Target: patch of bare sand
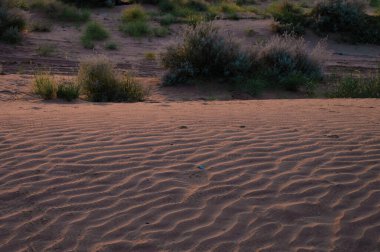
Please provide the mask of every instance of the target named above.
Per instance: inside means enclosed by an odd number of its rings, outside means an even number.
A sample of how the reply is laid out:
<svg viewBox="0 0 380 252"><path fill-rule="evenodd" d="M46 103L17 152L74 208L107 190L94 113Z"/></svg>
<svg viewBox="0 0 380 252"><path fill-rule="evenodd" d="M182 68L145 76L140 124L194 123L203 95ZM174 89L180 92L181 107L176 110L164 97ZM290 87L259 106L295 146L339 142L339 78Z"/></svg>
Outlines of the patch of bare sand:
<svg viewBox="0 0 380 252"><path fill-rule="evenodd" d="M0 102L0 251L346 251L377 251L380 246L380 100L270 100L260 101L115 104L61 104L34 102Z"/></svg>

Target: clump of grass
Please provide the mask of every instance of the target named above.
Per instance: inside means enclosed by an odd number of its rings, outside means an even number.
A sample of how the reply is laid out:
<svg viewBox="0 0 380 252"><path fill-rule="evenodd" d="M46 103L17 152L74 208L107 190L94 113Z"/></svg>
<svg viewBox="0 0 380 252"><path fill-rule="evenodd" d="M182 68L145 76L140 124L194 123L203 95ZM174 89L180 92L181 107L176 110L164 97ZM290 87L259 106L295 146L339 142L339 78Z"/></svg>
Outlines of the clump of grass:
<svg viewBox="0 0 380 252"><path fill-rule="evenodd" d="M148 15L141 5L134 5L129 8L123 10L121 19L123 23L139 21L147 21L148 19Z"/></svg>
<svg viewBox="0 0 380 252"><path fill-rule="evenodd" d="M284 1L280 2L274 3L267 9L273 17L275 22L272 26L273 30L278 33L283 34L288 34L303 35L305 32L305 27L307 24L306 16L301 8L295 4L288 1Z"/></svg>
<svg viewBox="0 0 380 252"><path fill-rule="evenodd" d="M81 38L81 42L84 47L88 49L92 49L95 45L94 41L101 41L106 40L109 36L109 34L107 30L100 24L94 21L88 23L85 30L83 35Z"/></svg>
<svg viewBox="0 0 380 252"><path fill-rule="evenodd" d="M37 50L37 54L40 56L48 57L52 55L55 51L56 50L56 46L52 44L42 44L38 46Z"/></svg>
<svg viewBox="0 0 380 252"><path fill-rule="evenodd" d="M66 4L62 2L55 0L31 0L30 5L29 3L30 8L39 10L41 11L50 18L56 20L67 22L85 22L89 20L90 16L90 11L86 10L79 9L74 6Z"/></svg>
<svg viewBox="0 0 380 252"><path fill-rule="evenodd" d="M9 9L6 7L0 4L0 40L6 43L13 44L17 44L21 42L22 40L22 36L21 32L25 29L26 25L26 20L23 14L19 10L15 9Z"/></svg>
<svg viewBox="0 0 380 252"><path fill-rule="evenodd" d="M57 98L62 99L68 101L72 101L78 98L80 94L80 86L76 83L72 81L64 80L58 84L57 93Z"/></svg>
<svg viewBox="0 0 380 252"><path fill-rule="evenodd" d="M151 34L151 29L147 22L145 21L134 21L132 22L122 23L120 27L120 30L125 34L132 37L143 37Z"/></svg>
<svg viewBox="0 0 380 252"><path fill-rule="evenodd" d="M156 58L156 54L153 52L146 52L144 55L145 59L148 60L155 60Z"/></svg>
<svg viewBox="0 0 380 252"><path fill-rule="evenodd" d="M52 99L56 97L57 87L56 81L52 75L48 73L40 73L35 75L34 82L34 93L42 97L43 99L48 100Z"/></svg>
<svg viewBox="0 0 380 252"><path fill-rule="evenodd" d="M108 50L118 50L118 45L114 42L108 42L107 44L106 42L105 48Z"/></svg>
<svg viewBox="0 0 380 252"><path fill-rule="evenodd" d="M29 29L34 32L50 32L52 29L52 24L49 22L45 20L35 20L29 25L30 27Z"/></svg>
<svg viewBox="0 0 380 252"><path fill-rule="evenodd" d="M316 47L310 50L303 38L296 38L289 35L284 36L275 36L268 41L257 46L255 51L256 59L258 63L258 71L267 79L274 84L289 90L295 90L309 82L321 80L323 76L323 63L328 55L323 42L319 43Z"/></svg>
<svg viewBox="0 0 380 252"><path fill-rule="evenodd" d="M348 76L338 80L332 91L329 92L328 95L331 98L380 98L380 74L378 73L374 75L369 77L361 77L363 76L356 77L352 76Z"/></svg>
<svg viewBox="0 0 380 252"><path fill-rule="evenodd" d="M249 72L252 66L252 62L249 57L242 52L237 44L230 39L223 36L216 27L208 23L202 23L186 30L182 42L175 46L170 46L162 56L162 62L164 66L168 71L163 80L165 85L172 85L184 83L193 78L229 78Z"/></svg>
<svg viewBox="0 0 380 252"><path fill-rule="evenodd" d="M128 75L122 75L116 72L114 65L106 58L92 58L83 61L80 63L80 67L78 75L78 80L85 93L91 101L98 102L108 102L112 101L119 102L135 102L144 100L146 94L145 91L139 83L137 83L135 79Z"/></svg>
<svg viewBox="0 0 380 252"><path fill-rule="evenodd" d="M168 26L174 23L178 22L177 19L173 14L170 13L168 14L163 15L160 19L160 24L164 26Z"/></svg>

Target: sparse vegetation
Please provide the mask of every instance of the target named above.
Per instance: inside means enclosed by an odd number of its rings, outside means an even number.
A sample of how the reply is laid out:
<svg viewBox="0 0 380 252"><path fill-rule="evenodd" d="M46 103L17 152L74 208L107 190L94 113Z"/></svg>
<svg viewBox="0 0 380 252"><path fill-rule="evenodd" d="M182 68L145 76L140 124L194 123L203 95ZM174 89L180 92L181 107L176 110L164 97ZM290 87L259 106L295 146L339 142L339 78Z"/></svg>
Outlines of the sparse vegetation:
<svg viewBox="0 0 380 252"><path fill-rule="evenodd" d="M114 42L108 42L107 44L106 42L105 48L108 50L118 50L118 45Z"/></svg>
<svg viewBox="0 0 380 252"><path fill-rule="evenodd" d="M52 99L56 97L57 87L56 81L52 75L48 73L39 73L35 75L34 82L34 93L42 97L43 99L48 100Z"/></svg>
<svg viewBox="0 0 380 252"><path fill-rule="evenodd" d="M313 91L309 89L315 86L315 82L321 80L323 76L322 65L326 52L322 43L310 51L303 39L298 39L289 35L283 36L277 36L264 43L258 44L254 51L242 51L237 44L230 39L226 38L219 33L218 29L209 24L202 24L188 30L184 36L184 41L178 45L173 47L169 47L162 57L163 65L168 69L168 73L164 77L163 82L167 85L183 84L192 79L203 78L211 79L222 78L226 79L228 83L234 83L234 86L241 90L245 90L251 94L257 94L264 88L280 88L295 91L302 87L309 93Z"/></svg>
<svg viewBox="0 0 380 252"><path fill-rule="evenodd" d="M100 24L94 21L88 23L84 32L84 34L81 38L81 42L85 49L93 49L95 45L94 41L101 41L106 40L109 36L109 34L107 30Z"/></svg>
<svg viewBox="0 0 380 252"><path fill-rule="evenodd" d="M338 80L334 87L332 91L329 92L328 96L332 98L380 98L380 74L378 73L369 77L365 77L359 76L360 77L348 76L342 79Z"/></svg>
<svg viewBox="0 0 380 252"><path fill-rule="evenodd" d="M282 34L286 34L303 35L305 32L305 27L307 24L306 16L301 8L295 4L288 1L278 2L274 3L269 7L269 11L273 17L275 21L273 25L273 30L278 33Z"/></svg>
<svg viewBox="0 0 380 252"><path fill-rule="evenodd" d="M156 54L153 52L148 52L144 54L146 60L155 60L156 58Z"/></svg>
<svg viewBox="0 0 380 252"><path fill-rule="evenodd" d="M26 25L26 20L24 16L19 10L15 9L9 9L6 7L0 4L0 40L7 43L11 44L15 44L20 43L22 39L22 35L21 32L25 29Z"/></svg>
<svg viewBox="0 0 380 252"><path fill-rule="evenodd" d="M105 58L91 58L81 62L78 76L78 80L89 100L96 102L135 102L144 100L146 93L142 86L136 82L136 80L128 75L122 75L116 72L115 68L109 60Z"/></svg>
<svg viewBox="0 0 380 252"><path fill-rule="evenodd" d="M62 99L68 101L72 101L78 98L80 94L80 86L76 83L72 81L68 80L64 80L58 84L57 93L57 98Z"/></svg>
<svg viewBox="0 0 380 252"><path fill-rule="evenodd" d="M79 9L75 6L69 5L57 0L31 0L29 4L30 8L38 10L44 13L48 17L52 19L61 21L66 22L77 22L79 23L88 21L90 17L90 12L87 10Z"/></svg>
<svg viewBox="0 0 380 252"><path fill-rule="evenodd" d="M37 54L40 56L48 57L52 55L55 52L56 48L53 44L42 44L38 46L37 50Z"/></svg>
<svg viewBox="0 0 380 252"><path fill-rule="evenodd" d="M44 20L33 20L29 26L31 31L38 32L50 32L52 28L52 24L48 21Z"/></svg>

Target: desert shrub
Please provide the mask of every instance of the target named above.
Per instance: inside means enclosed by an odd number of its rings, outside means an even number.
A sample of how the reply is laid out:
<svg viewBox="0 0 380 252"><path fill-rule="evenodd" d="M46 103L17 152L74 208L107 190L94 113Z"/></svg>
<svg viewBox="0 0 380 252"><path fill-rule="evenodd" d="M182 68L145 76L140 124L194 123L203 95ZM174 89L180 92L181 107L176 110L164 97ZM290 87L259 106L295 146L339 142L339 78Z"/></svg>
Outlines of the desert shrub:
<svg viewBox="0 0 380 252"><path fill-rule="evenodd" d="M328 96L332 98L380 98L380 74L375 75L370 77L356 77L350 76L340 79L329 94Z"/></svg>
<svg viewBox="0 0 380 252"><path fill-rule="evenodd" d="M57 87L57 85L55 80L53 76L52 76L48 73L40 73L35 75L34 82L34 93L42 97L43 99L48 100L52 99L56 97Z"/></svg>
<svg viewBox="0 0 380 252"><path fill-rule="evenodd" d="M67 101L72 101L78 98L80 94L80 86L74 82L66 80L65 80L58 84L57 93L57 98L66 100Z"/></svg>
<svg viewBox="0 0 380 252"><path fill-rule="evenodd" d="M168 26L172 24L177 22L177 18L172 14L171 13L163 15L160 19L160 24L166 26Z"/></svg>
<svg viewBox="0 0 380 252"><path fill-rule="evenodd" d="M91 101L98 102L107 102L111 101L122 102L122 101L129 102L143 101L145 94L145 90L131 77L127 75L123 76L116 72L115 68L109 60L105 58L93 58L85 60L80 63L80 67L78 75L78 81L86 94Z"/></svg>
<svg viewBox="0 0 380 252"><path fill-rule="evenodd" d="M231 78L245 74L251 70L252 62L249 56L241 52L239 46L230 39L223 36L216 27L211 24L203 23L188 29L185 33L182 42L174 46L170 46L162 56L162 61L163 65L168 71L163 80L165 85L173 85L183 83L192 78L222 78L220 77Z"/></svg>
<svg viewBox="0 0 380 252"><path fill-rule="evenodd" d="M166 27L155 27L151 29L152 33L155 37L164 37L168 35L169 33L169 29Z"/></svg>
<svg viewBox="0 0 380 252"><path fill-rule="evenodd" d="M380 44L380 16L371 16L367 14L366 15L364 1L356 0L329 0L318 3L313 9L310 15L311 27L318 33L322 34L332 32L341 34L342 38L350 42L369 43Z"/></svg>
<svg viewBox="0 0 380 252"><path fill-rule="evenodd" d="M32 0L30 4L30 8L39 10L46 14L49 18L66 22L85 22L89 20L90 14L89 10L78 9L77 7L66 4L57 0Z"/></svg>
<svg viewBox="0 0 380 252"><path fill-rule="evenodd" d="M95 45L94 41L101 41L106 39L110 36L109 35L108 31L100 24L94 21L88 23L85 30L83 35L81 38L81 42L85 49L93 49Z"/></svg>
<svg viewBox="0 0 380 252"><path fill-rule="evenodd" d="M89 23L88 23L86 28L85 31L84 36L92 40L99 41L101 41L106 39L109 37L109 33L108 32L104 27L104 26L99 23L93 21Z"/></svg>
<svg viewBox="0 0 380 252"><path fill-rule="evenodd" d="M310 50L302 38L295 38L289 35L283 36L275 36L265 43L258 45L255 52L259 66L259 72L275 86L284 88L290 90L297 90L300 86L304 85L308 82L320 80L323 75L323 62L327 53L324 46L324 43L319 43L314 49Z"/></svg>
<svg viewBox="0 0 380 252"><path fill-rule="evenodd" d="M37 54L41 56L47 57L52 55L55 51L56 49L55 45L51 44L42 44L38 46L37 50Z"/></svg>
<svg viewBox="0 0 380 252"><path fill-rule="evenodd" d="M148 35L151 34L151 29L149 25L146 21L134 21L132 22L122 23L120 27L120 30L126 35L133 37L143 37Z"/></svg>
<svg viewBox="0 0 380 252"><path fill-rule="evenodd" d="M22 38L21 31L25 29L26 24L26 20L24 16L19 10L15 9L9 9L6 7L0 6L0 40L7 43L11 43L12 44L21 42Z"/></svg>
<svg viewBox="0 0 380 252"><path fill-rule="evenodd" d="M129 8L123 10L121 19L124 23L136 21L146 21L148 20L148 16L144 9L139 5L134 5Z"/></svg>
<svg viewBox="0 0 380 252"><path fill-rule="evenodd" d="M155 60L156 58L156 54L153 52L148 52L144 54L145 59L148 60Z"/></svg>
<svg viewBox="0 0 380 252"><path fill-rule="evenodd" d="M22 36L18 28L16 27L10 27L4 31L1 36L1 40L6 43L11 44L19 44L22 40Z"/></svg>
<svg viewBox="0 0 380 252"><path fill-rule="evenodd" d="M105 46L106 49L109 50L117 50L118 49L118 45L114 42L108 42Z"/></svg>
<svg viewBox="0 0 380 252"><path fill-rule="evenodd" d="M234 85L234 90L246 93L252 96L258 96L265 88L269 86L267 80L261 78L255 77L251 78L243 78L235 80Z"/></svg>
<svg viewBox="0 0 380 252"><path fill-rule="evenodd" d="M52 28L52 24L49 22L45 20L33 20L30 24L30 30L36 32L50 32Z"/></svg>
<svg viewBox="0 0 380 252"><path fill-rule="evenodd" d="M307 21L302 9L294 4L287 1L283 1L279 3L275 3L270 6L269 11L273 17L275 21L273 27L276 32L282 34L286 34L286 33L290 34L301 35L305 33L305 26L307 25Z"/></svg>

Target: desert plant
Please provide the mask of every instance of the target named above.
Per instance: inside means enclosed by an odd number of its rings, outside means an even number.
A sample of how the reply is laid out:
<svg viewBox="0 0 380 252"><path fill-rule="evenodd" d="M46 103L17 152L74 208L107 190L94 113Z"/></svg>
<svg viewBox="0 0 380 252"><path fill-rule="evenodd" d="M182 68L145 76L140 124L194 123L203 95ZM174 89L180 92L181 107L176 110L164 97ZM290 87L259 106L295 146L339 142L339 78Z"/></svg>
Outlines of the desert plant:
<svg viewBox="0 0 380 252"><path fill-rule="evenodd" d="M299 87L307 82L320 80L323 76L323 63L327 56L328 55L323 42L319 43L314 49L310 50L302 38L296 38L289 35L283 36L275 36L268 41L257 46L255 50L256 58L259 65L259 72L274 85L291 90L297 90Z"/></svg>
<svg viewBox="0 0 380 252"><path fill-rule="evenodd" d="M162 61L163 65L168 71L163 80L164 84L171 85L183 83L192 78L232 78L246 73L250 71L252 66L252 61L246 54L242 53L238 45L229 38L224 37L213 24L207 23L203 23L188 29L183 36L183 41L176 45L168 47L166 51L162 56Z"/></svg>
<svg viewBox="0 0 380 252"><path fill-rule="evenodd" d="M348 76L338 80L332 91L329 92L328 96L332 98L380 98L380 74L376 74L368 77L365 77L359 76L360 77Z"/></svg>
<svg viewBox="0 0 380 252"><path fill-rule="evenodd" d="M42 97L43 99L48 100L52 99L56 97L57 87L56 82L54 78L51 74L47 73L39 73L35 75L34 82L34 93Z"/></svg>
<svg viewBox="0 0 380 252"><path fill-rule="evenodd" d="M166 26L168 26L172 24L177 22L177 18L172 14L171 13L163 15L160 19L160 24Z"/></svg>
<svg viewBox="0 0 380 252"><path fill-rule="evenodd" d="M50 32L52 28L52 24L49 22L45 20L35 20L31 22L29 26L30 26L29 30L36 32Z"/></svg>
<svg viewBox="0 0 380 252"><path fill-rule="evenodd" d="M117 50L118 49L118 45L114 42L108 42L105 46L106 49L109 50Z"/></svg>
<svg viewBox="0 0 380 252"><path fill-rule="evenodd" d="M108 32L104 27L103 25L97 22L93 21L92 21L87 24L84 34L84 37L91 39L91 40L100 41L107 39L109 37L109 33Z"/></svg>
<svg viewBox="0 0 380 252"><path fill-rule="evenodd" d="M123 33L129 36L134 37L143 37L151 34L151 29L147 22L145 21L132 21L134 22L130 22L121 24L120 29Z"/></svg>
<svg viewBox="0 0 380 252"><path fill-rule="evenodd" d="M138 5L135 5L123 10L121 19L124 23L136 21L146 21L148 20L148 16L142 6Z"/></svg>
<svg viewBox="0 0 380 252"><path fill-rule="evenodd" d="M12 43L12 44L21 42L22 38L21 31L25 29L26 24L26 20L24 16L19 10L15 9L8 9L8 8L1 5L0 8L0 40L1 40L7 43Z"/></svg>
<svg viewBox="0 0 380 252"><path fill-rule="evenodd" d="M144 89L131 77L127 75L123 76L116 72L114 65L106 58L91 58L81 62L78 77L78 81L86 95L88 96L89 100L96 102L107 102L111 101L122 102L134 102L143 100L145 95Z"/></svg>
<svg viewBox="0 0 380 252"><path fill-rule="evenodd" d="M69 5L64 3L57 0L31 0L30 4L30 8L39 10L46 14L49 18L66 22L85 22L89 20L90 14L88 10L79 9L74 6Z"/></svg>
<svg viewBox="0 0 380 252"><path fill-rule="evenodd" d="M55 45L51 44L42 44L38 46L37 50L37 54L41 56L47 57L52 55L55 51L56 49Z"/></svg>
<svg viewBox="0 0 380 252"><path fill-rule="evenodd" d="M67 101L72 101L78 98L80 94L80 86L74 82L72 81L64 80L58 84L57 93L57 98L63 99Z"/></svg>
<svg viewBox="0 0 380 252"><path fill-rule="evenodd" d="M144 54L145 59L148 60L155 60L156 58L156 54L153 52L148 52Z"/></svg>
<svg viewBox="0 0 380 252"><path fill-rule="evenodd" d="M273 4L269 7L269 11L273 17L275 21L273 27L276 32L282 34L288 33L290 34L301 35L305 33L305 27L307 24L306 16L304 14L301 8L294 4L286 0L278 3Z"/></svg>

